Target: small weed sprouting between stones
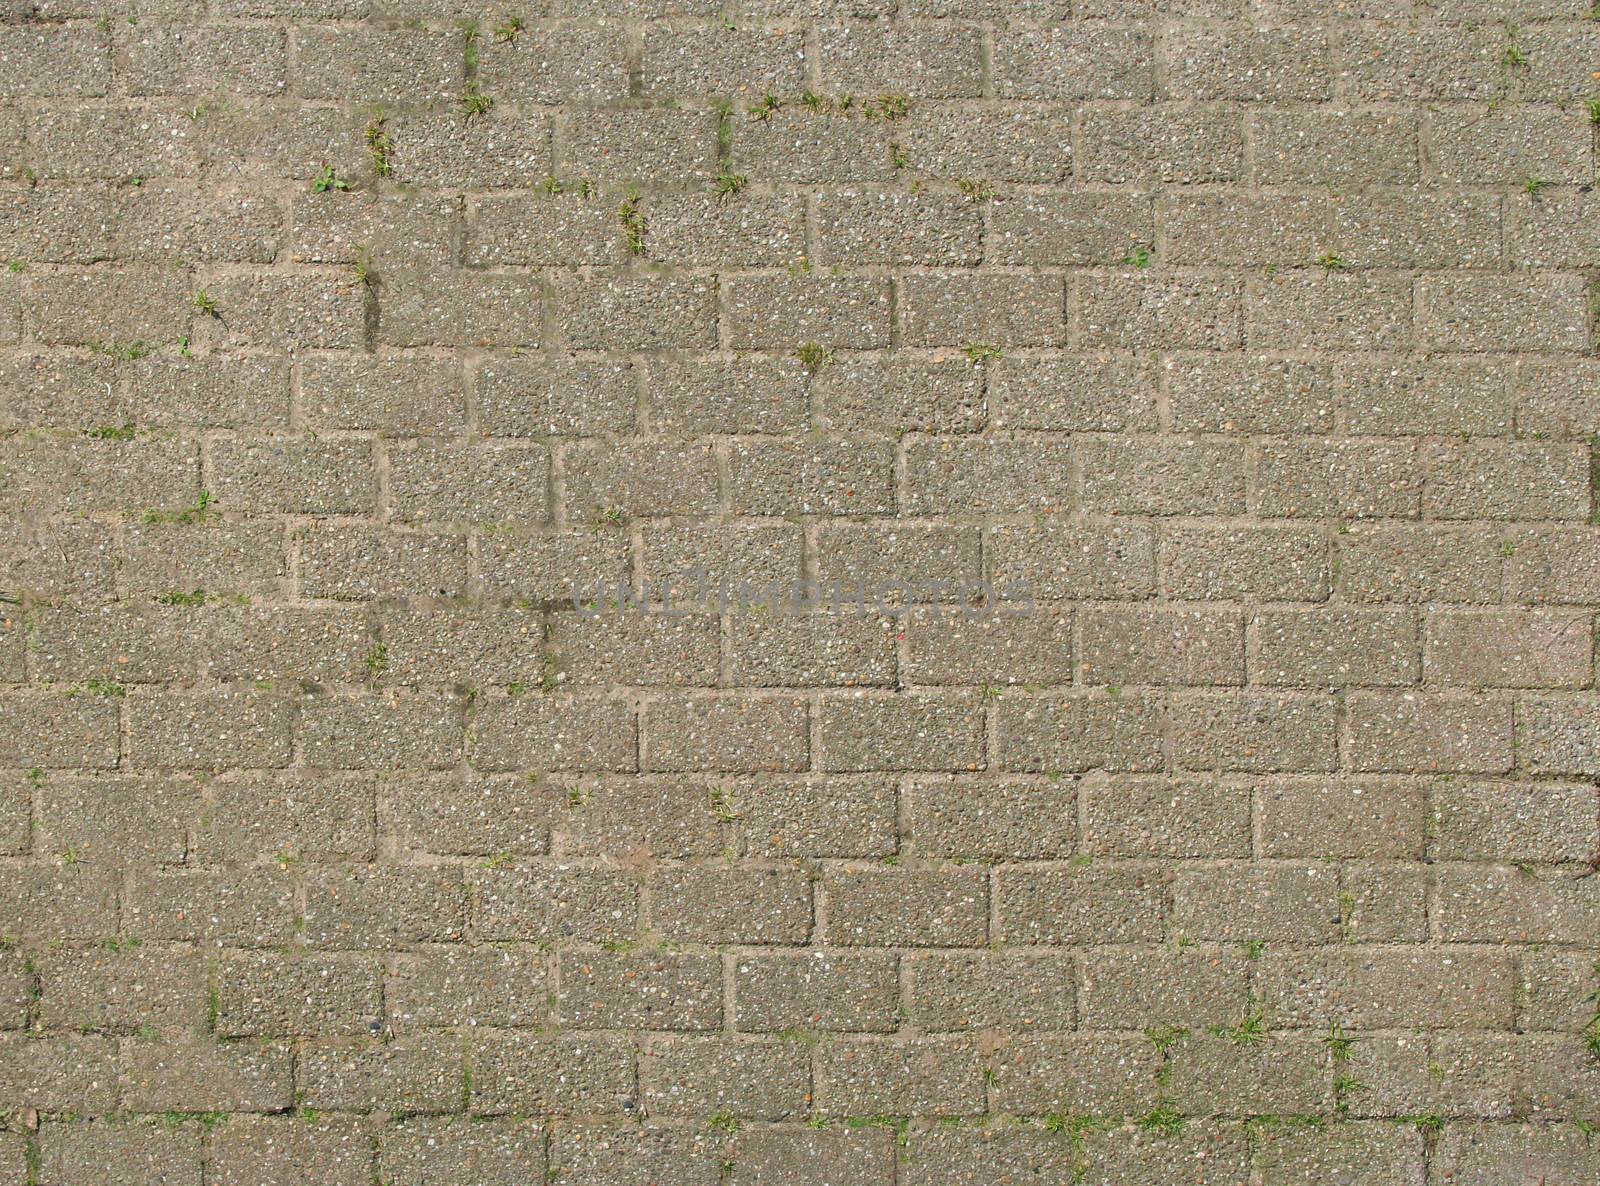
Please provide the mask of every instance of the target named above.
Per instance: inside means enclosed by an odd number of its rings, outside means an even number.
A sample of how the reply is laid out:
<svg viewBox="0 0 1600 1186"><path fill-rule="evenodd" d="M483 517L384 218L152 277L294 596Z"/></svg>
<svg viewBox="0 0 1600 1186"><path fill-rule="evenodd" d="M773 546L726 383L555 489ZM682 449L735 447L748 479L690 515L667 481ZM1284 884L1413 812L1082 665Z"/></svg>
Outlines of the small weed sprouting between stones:
<svg viewBox="0 0 1600 1186"><path fill-rule="evenodd" d="M481 31L480 22L474 18L462 18L455 21L455 26L462 35L464 60L469 77L480 64L480 49L479 42Z"/></svg>
<svg viewBox="0 0 1600 1186"><path fill-rule="evenodd" d="M192 307L203 315L215 318L219 316L218 309L215 299L205 290L199 290L192 299Z"/></svg>
<svg viewBox="0 0 1600 1186"><path fill-rule="evenodd" d="M729 97L712 95L707 98L708 105L718 116L717 142L719 155L725 159L731 151L733 139L733 125L734 103Z"/></svg>
<svg viewBox="0 0 1600 1186"><path fill-rule="evenodd" d="M1436 1137L1443 1132L1445 1125L1445 1118L1439 1113L1428 1113L1400 1117L1396 1119L1396 1123L1410 1125L1426 1137Z"/></svg>
<svg viewBox="0 0 1600 1186"><path fill-rule="evenodd" d="M618 219L627 251L634 256L641 257L646 254L647 219L640 209L637 195L631 193L620 205L618 211Z"/></svg>
<svg viewBox="0 0 1600 1186"><path fill-rule="evenodd" d="M1319 256L1316 262L1325 272L1337 272L1346 270L1348 265L1344 258L1335 253L1329 252Z"/></svg>
<svg viewBox="0 0 1600 1186"><path fill-rule="evenodd" d="M364 133L365 140L375 176L385 179L393 174L393 141L386 128L387 120L383 113L375 112L365 128Z"/></svg>
<svg viewBox="0 0 1600 1186"><path fill-rule="evenodd" d="M1163 1103L1136 1120L1138 1127L1146 1131L1158 1133L1165 1136L1174 1136L1180 1134L1186 1126L1186 1118L1172 1103Z"/></svg>
<svg viewBox="0 0 1600 1186"><path fill-rule="evenodd" d="M1299 1114L1262 1114L1246 1119L1244 1126L1246 1133L1253 1139L1259 1139L1265 1132L1276 1131L1286 1133L1319 1129L1324 1126L1325 1120L1321 1115Z"/></svg>
<svg viewBox="0 0 1600 1186"><path fill-rule="evenodd" d="M227 104L223 101L215 99L207 99L186 110L184 114L191 122L198 123L210 116L226 110Z"/></svg>
<svg viewBox="0 0 1600 1186"><path fill-rule="evenodd" d="M598 509L593 516L591 527L597 532L622 526L624 519L624 511L619 507L612 506Z"/></svg>
<svg viewBox="0 0 1600 1186"><path fill-rule="evenodd" d="M1585 998L1595 1006L1594 1013L1581 1032L1581 1039L1586 1050L1596 1058L1600 1058L1600 989L1596 989ZM1593 966L1593 974L1600 979L1600 960Z"/></svg>
<svg viewBox="0 0 1600 1186"><path fill-rule="evenodd" d="M1509 68L1519 68L1528 65L1530 58L1519 42L1519 31L1516 26L1508 22L1505 26L1507 41L1503 48L1500 59L1502 65Z"/></svg>
<svg viewBox="0 0 1600 1186"><path fill-rule="evenodd" d="M499 26L494 31L495 42L506 43L514 42L524 29L524 22L522 17L518 15L511 15Z"/></svg>
<svg viewBox="0 0 1600 1186"><path fill-rule="evenodd" d="M1144 1033L1157 1052L1162 1054L1189 1036L1189 1028L1179 1025L1160 1025L1147 1028Z"/></svg>
<svg viewBox="0 0 1600 1186"><path fill-rule="evenodd" d="M714 189L720 198L726 198L737 194L746 188L748 181L747 176L732 172L725 163L720 166L713 183Z"/></svg>
<svg viewBox="0 0 1600 1186"><path fill-rule="evenodd" d="M211 509L215 499L208 491L201 490L195 506L175 512L150 511L145 514L142 521L147 524L196 524L206 522L218 513Z"/></svg>
<svg viewBox="0 0 1600 1186"><path fill-rule="evenodd" d="M740 817L734 794L731 789L720 787L713 787L709 795L709 805L712 812L721 823L734 823Z"/></svg>
<svg viewBox="0 0 1600 1186"><path fill-rule="evenodd" d="M750 105L747 109L747 115L752 121L763 122L767 120L782 107L781 101L774 95L767 92L758 103Z"/></svg>
<svg viewBox="0 0 1600 1186"><path fill-rule="evenodd" d="M802 106L814 113L848 117L856 112L869 121L892 123L905 119L910 112L910 96L896 92L885 92L872 99L861 99L849 93L837 98L807 89L801 96Z"/></svg>
<svg viewBox="0 0 1600 1186"><path fill-rule="evenodd" d="M481 27L477 19L468 18L457 21L457 27L463 36L463 52L467 84L460 103L464 118L469 119L486 114L493 106L493 99L480 91L476 78L476 73L480 60L480 39Z"/></svg>
<svg viewBox="0 0 1600 1186"><path fill-rule="evenodd" d="M171 606L196 607L204 605L207 600L207 594L202 588L186 592L182 591L172 591L160 594L155 597L157 603Z"/></svg>
<svg viewBox="0 0 1600 1186"><path fill-rule="evenodd" d="M1234 1027L1218 1026L1210 1027L1209 1031L1213 1036L1224 1037L1236 1045L1251 1045L1264 1041L1269 1032L1265 1017L1265 1010L1252 999L1246 1016Z"/></svg>
<svg viewBox="0 0 1600 1186"><path fill-rule="evenodd" d="M990 200L995 196L994 186L986 179L960 178L957 183L959 191L968 201L975 202Z"/></svg>
<svg viewBox="0 0 1600 1186"><path fill-rule="evenodd" d="M1342 891L1338 896L1339 911L1337 924L1342 943L1354 943L1356 939L1356 926L1352 918L1356 905L1356 900L1354 895L1347 891Z"/></svg>
<svg viewBox="0 0 1600 1186"><path fill-rule="evenodd" d="M1357 1039L1350 1037L1338 1022L1332 1022L1327 1034L1321 1036L1321 1040L1336 1063L1347 1060Z"/></svg>
<svg viewBox="0 0 1600 1186"><path fill-rule="evenodd" d="M386 673L390 665L389 654L387 646L381 642L375 644L368 652L364 660L364 665L366 669L369 681L376 682Z"/></svg>
<svg viewBox="0 0 1600 1186"><path fill-rule="evenodd" d="M352 265L352 270L358 283L364 288L373 288L377 287L378 280L371 248L364 245L357 247Z"/></svg>
<svg viewBox="0 0 1600 1186"><path fill-rule="evenodd" d="M1351 1075L1344 1074L1337 1077L1334 1082L1335 1102L1335 1111L1341 1118L1348 1117L1353 1097L1364 1093L1368 1090L1364 1083Z"/></svg>
<svg viewBox="0 0 1600 1186"><path fill-rule="evenodd" d="M721 1132L728 1136L736 1135L741 1126L740 1119L731 1113L724 1112L714 1114L707 1119L706 1126L714 1131Z"/></svg>
<svg viewBox="0 0 1600 1186"><path fill-rule="evenodd" d="M813 342L807 342L797 348L794 355L808 372L814 374L833 361L834 355L833 350Z"/></svg>
<svg viewBox="0 0 1600 1186"><path fill-rule="evenodd" d="M108 343L95 342L90 343L90 349L120 361L136 361L146 357L153 353L155 347L142 340L135 340L128 342L113 341Z"/></svg>
<svg viewBox="0 0 1600 1186"><path fill-rule="evenodd" d="M1251 939L1241 944L1241 950L1247 960L1258 960L1266 949L1266 943L1258 939Z"/></svg>
<svg viewBox="0 0 1600 1186"><path fill-rule="evenodd" d="M897 122L906 118L909 113L910 101L907 95L900 93L884 93L865 103L862 109L867 120L887 122Z"/></svg>
<svg viewBox="0 0 1600 1186"><path fill-rule="evenodd" d="M1121 263L1141 269L1149 268L1153 253L1148 246L1140 244L1132 247L1124 257Z"/></svg>
<svg viewBox="0 0 1600 1186"><path fill-rule="evenodd" d="M1586 109L1589 121L1591 125L1600 126L1600 99L1590 99L1586 101Z"/></svg>
<svg viewBox="0 0 1600 1186"><path fill-rule="evenodd" d="M1062 1113L1053 1113L1045 1116L1042 1122L1042 1126L1045 1131L1054 1134L1071 1133L1078 1122L1076 1118Z"/></svg>
<svg viewBox="0 0 1600 1186"><path fill-rule="evenodd" d="M962 347L962 352L975 367L991 359L997 360L1003 358L1003 351L997 346L987 344L971 343Z"/></svg>
<svg viewBox="0 0 1600 1186"><path fill-rule="evenodd" d="M865 1129L883 1129L895 1133L896 1143L904 1147L908 1139L909 1127L909 1117L903 1116L878 1115L846 1117L843 1125L848 1129L860 1130Z"/></svg>
<svg viewBox="0 0 1600 1186"><path fill-rule="evenodd" d="M1546 179L1530 175L1524 178L1522 185L1524 192L1536 200L1550 184Z"/></svg>
<svg viewBox="0 0 1600 1186"><path fill-rule="evenodd" d="M102 426L86 430L84 434L92 439L120 441L126 441L134 438L137 430L134 424L129 423L119 426Z"/></svg>
<svg viewBox="0 0 1600 1186"><path fill-rule="evenodd" d="M332 165L324 163L314 178L311 186L312 192L323 193L331 191L345 191L350 188L348 183L337 176L335 170Z"/></svg>

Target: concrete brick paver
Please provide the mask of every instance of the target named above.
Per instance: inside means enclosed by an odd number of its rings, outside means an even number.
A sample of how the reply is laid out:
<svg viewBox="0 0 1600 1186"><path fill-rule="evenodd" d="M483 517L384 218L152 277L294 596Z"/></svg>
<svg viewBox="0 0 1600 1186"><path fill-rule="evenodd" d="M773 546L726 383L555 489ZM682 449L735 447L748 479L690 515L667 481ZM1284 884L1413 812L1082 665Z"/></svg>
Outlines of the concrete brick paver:
<svg viewBox="0 0 1600 1186"><path fill-rule="evenodd" d="M1600 322L1600 35L1586 0L875 0L782 2L238 0L122 6L0 0L0 1186L794 1184L1589 1186L1600 1180Z"/></svg>

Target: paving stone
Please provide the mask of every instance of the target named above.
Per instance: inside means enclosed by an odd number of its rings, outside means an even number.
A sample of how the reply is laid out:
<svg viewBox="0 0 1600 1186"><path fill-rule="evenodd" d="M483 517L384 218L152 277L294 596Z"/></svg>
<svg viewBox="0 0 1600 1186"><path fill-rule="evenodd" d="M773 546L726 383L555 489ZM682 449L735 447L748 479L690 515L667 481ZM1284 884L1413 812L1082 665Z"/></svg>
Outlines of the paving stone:
<svg viewBox="0 0 1600 1186"><path fill-rule="evenodd" d="M1185 1028L1197 1032L1203 1027L1231 1024L1246 1011L1252 973L1247 955L1237 948L1196 944L1181 951L1147 944L1118 944L1097 947L1085 964L1078 1009L1084 1025L1094 1030L1160 1026Z"/></svg>
<svg viewBox="0 0 1600 1186"><path fill-rule="evenodd" d="M202 1180L202 1125L198 1122L178 1122L164 1128L159 1121L143 1120L132 1123L68 1121L41 1127L39 1172L42 1181L71 1180L118 1186L140 1182L160 1183L164 1186L197 1186Z"/></svg>
<svg viewBox="0 0 1600 1186"><path fill-rule="evenodd" d="M624 31L617 27L560 26L536 24L509 37L483 34L476 77L485 93L510 102L538 104L572 103L599 104L624 98L628 93L628 56Z"/></svg>
<svg viewBox="0 0 1600 1186"><path fill-rule="evenodd" d="M549 1153L551 1169L560 1174L563 1180L593 1186L609 1182L644 1185L666 1178L693 1186L710 1186L719 1181L726 1147L712 1134L679 1128L654 1128L577 1125L554 1130Z"/></svg>
<svg viewBox="0 0 1600 1186"><path fill-rule="evenodd" d="M305 934L307 943L321 948L380 949L390 943L458 938L465 930L466 895L459 869L448 866L355 866L319 869L306 885Z"/></svg>
<svg viewBox="0 0 1600 1186"><path fill-rule="evenodd" d="M1050 1031L1072 1028L1075 977L1070 959L1052 954L993 953L969 954L924 953L905 957L911 985L911 1021L932 1032L995 1030L1027 1032L1031 1029Z"/></svg>
<svg viewBox="0 0 1600 1186"><path fill-rule="evenodd" d="M21 1106L55 1112L110 1112L116 1107L119 1096L115 1042L105 1037L89 1035L40 1038L8 1033L0 1036L0 1079Z"/></svg>
<svg viewBox="0 0 1600 1186"><path fill-rule="evenodd" d="M371 1179L373 1156L370 1137L358 1117L320 1117L310 1124L293 1117L253 1116L233 1119L216 1135L207 1169L208 1176L215 1174L218 1181L234 1186L257 1181L263 1186L285 1186L311 1172L338 1186L356 1186Z"/></svg>
<svg viewBox="0 0 1600 1186"><path fill-rule="evenodd" d="M1073 173L1071 143L1053 133L1053 122L1062 116L1062 108L1018 104L980 111L954 103L946 104L916 104L910 111L902 134L897 134L909 167L923 174L954 180L984 178L1000 182L1057 184Z"/></svg>
<svg viewBox="0 0 1600 1186"><path fill-rule="evenodd" d="M566 864L493 867L473 871L470 882L473 933L483 939L551 943L564 936L597 942L620 942L636 933L638 920L638 887L635 880L619 873Z"/></svg>
<svg viewBox="0 0 1600 1186"><path fill-rule="evenodd" d="M513 1029L542 1025L550 1011L548 998L549 960L544 953L529 948L440 946L416 949L396 961L383 986L390 1024L398 1031L427 1030L465 1024Z"/></svg>
<svg viewBox="0 0 1600 1186"><path fill-rule="evenodd" d="M897 1172L895 1137L891 1131L857 1130L814 1131L772 1128L752 1131L739 1145L731 1180L743 1186L760 1181L792 1186L818 1181L868 1184Z"/></svg>
<svg viewBox="0 0 1600 1186"><path fill-rule="evenodd" d="M1273 858L1320 855L1403 859L1420 857L1425 846L1428 808L1426 786L1408 779L1332 778L1274 779L1257 784L1262 853Z"/></svg>
<svg viewBox="0 0 1600 1186"><path fill-rule="evenodd" d="M804 874L794 868L726 869L704 866L660 871L645 883L652 901L652 922L673 941L754 945L802 943L811 934L813 922L810 882ZM737 917L717 917L719 903L733 897L743 904Z"/></svg>
<svg viewBox="0 0 1600 1186"><path fill-rule="evenodd" d="M536 1124L523 1121L490 1121L420 1117L410 1117L390 1127L379 1136L378 1165L382 1180L401 1186L419 1186L434 1179L474 1175L486 1182L506 1182L542 1177L545 1171L544 1131Z"/></svg>
<svg viewBox="0 0 1600 1186"><path fill-rule="evenodd" d="M719 1028L722 1018L721 959L713 955L605 951L563 954L560 958L561 987L556 1004L560 1022L575 1029L628 1029L701 1031Z"/></svg>
<svg viewBox="0 0 1600 1186"><path fill-rule="evenodd" d="M377 961L368 957L312 954L289 954L272 951L224 951L214 973L217 986L215 1032L226 1036L355 1035L368 1033L381 1017L382 971Z"/></svg>
<svg viewBox="0 0 1600 1186"><path fill-rule="evenodd" d="M1236 785L1210 779L1171 779L1141 776L1095 777L1084 779L1084 845L1091 853L1122 857L1239 857L1248 855L1250 844L1250 796Z"/></svg>
<svg viewBox="0 0 1600 1186"><path fill-rule="evenodd" d="M1161 893L1150 866L1085 863L1065 867L1023 868L1004 871L999 877L999 909L1001 934L1004 941L1048 945L1067 945L1079 942L1123 942L1155 939L1161 932Z"/></svg>
<svg viewBox="0 0 1600 1186"><path fill-rule="evenodd" d="M1004 1108L1025 1113L1066 1115L1081 1111L1088 1100L1102 1101L1109 1114L1142 1113L1154 1106L1157 1095L1156 1075L1160 1058L1144 1037L1084 1031L1068 1035L1031 1037L1013 1043L994 1057L995 1089Z"/></svg>
<svg viewBox="0 0 1600 1186"><path fill-rule="evenodd" d="M639 1070L642 1094L653 1114L665 1117L717 1115L781 1120L805 1111L810 1088L810 1052L804 1043L780 1040L726 1041L712 1038L654 1042L641 1056Z"/></svg>
<svg viewBox="0 0 1600 1186"><path fill-rule="evenodd" d="M1101 29L1065 27L1051 28L1044 37L1024 29L1008 30L996 41L994 67L999 92L1007 98L1112 99L1148 99L1152 93L1152 44L1148 32L1138 27Z"/></svg>
<svg viewBox="0 0 1600 1186"><path fill-rule="evenodd" d="M980 1109L985 1095L979 1045L971 1039L928 1037L901 1043L841 1040L821 1050L817 1092L818 1109L845 1115L961 1115Z"/></svg>
<svg viewBox="0 0 1600 1186"><path fill-rule="evenodd" d="M841 1032L886 1031L895 1027L898 1006L897 961L886 953L817 950L743 954L735 962L735 1024L739 1030L754 1032L811 1031Z"/></svg>
<svg viewBox="0 0 1600 1186"><path fill-rule="evenodd" d="M1309 185L1348 188L1361 184L1413 184L1419 177L1418 145L1419 119L1414 113L1391 110L1384 111L1289 109L1276 111L1264 108L1251 113L1249 124L1256 147L1254 178L1262 184Z"/></svg>

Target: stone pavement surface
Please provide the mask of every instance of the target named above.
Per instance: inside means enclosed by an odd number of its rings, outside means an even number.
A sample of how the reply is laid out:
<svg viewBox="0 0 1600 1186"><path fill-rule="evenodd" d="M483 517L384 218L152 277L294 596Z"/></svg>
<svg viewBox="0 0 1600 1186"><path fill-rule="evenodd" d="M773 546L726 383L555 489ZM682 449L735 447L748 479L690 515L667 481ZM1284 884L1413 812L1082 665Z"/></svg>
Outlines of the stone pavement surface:
<svg viewBox="0 0 1600 1186"><path fill-rule="evenodd" d="M639 0L483 9L445 0L0 0L0 1182L41 1186L951 1185L1592 1186L1600 1179L1600 878L1597 873L1600 310L1600 23L1575 0Z"/></svg>

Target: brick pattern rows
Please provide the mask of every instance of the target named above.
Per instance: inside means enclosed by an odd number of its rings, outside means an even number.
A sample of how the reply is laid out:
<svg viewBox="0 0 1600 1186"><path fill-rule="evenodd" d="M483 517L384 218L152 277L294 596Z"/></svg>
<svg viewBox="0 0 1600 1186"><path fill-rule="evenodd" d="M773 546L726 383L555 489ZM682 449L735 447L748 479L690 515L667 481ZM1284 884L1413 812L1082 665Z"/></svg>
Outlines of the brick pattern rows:
<svg viewBox="0 0 1600 1186"><path fill-rule="evenodd" d="M1586 0L856 0L552 2L520 14L441 0L160 0L110 12L65 0L0 0L0 1181L37 1186L530 1184L1381 1183L1385 1186L1590 1186L1600 1178L1600 707L1596 676L1600 43ZM699 569L717 583L907 586L915 606L689 604ZM1003 613L963 610L975 583L1004 593Z"/></svg>

